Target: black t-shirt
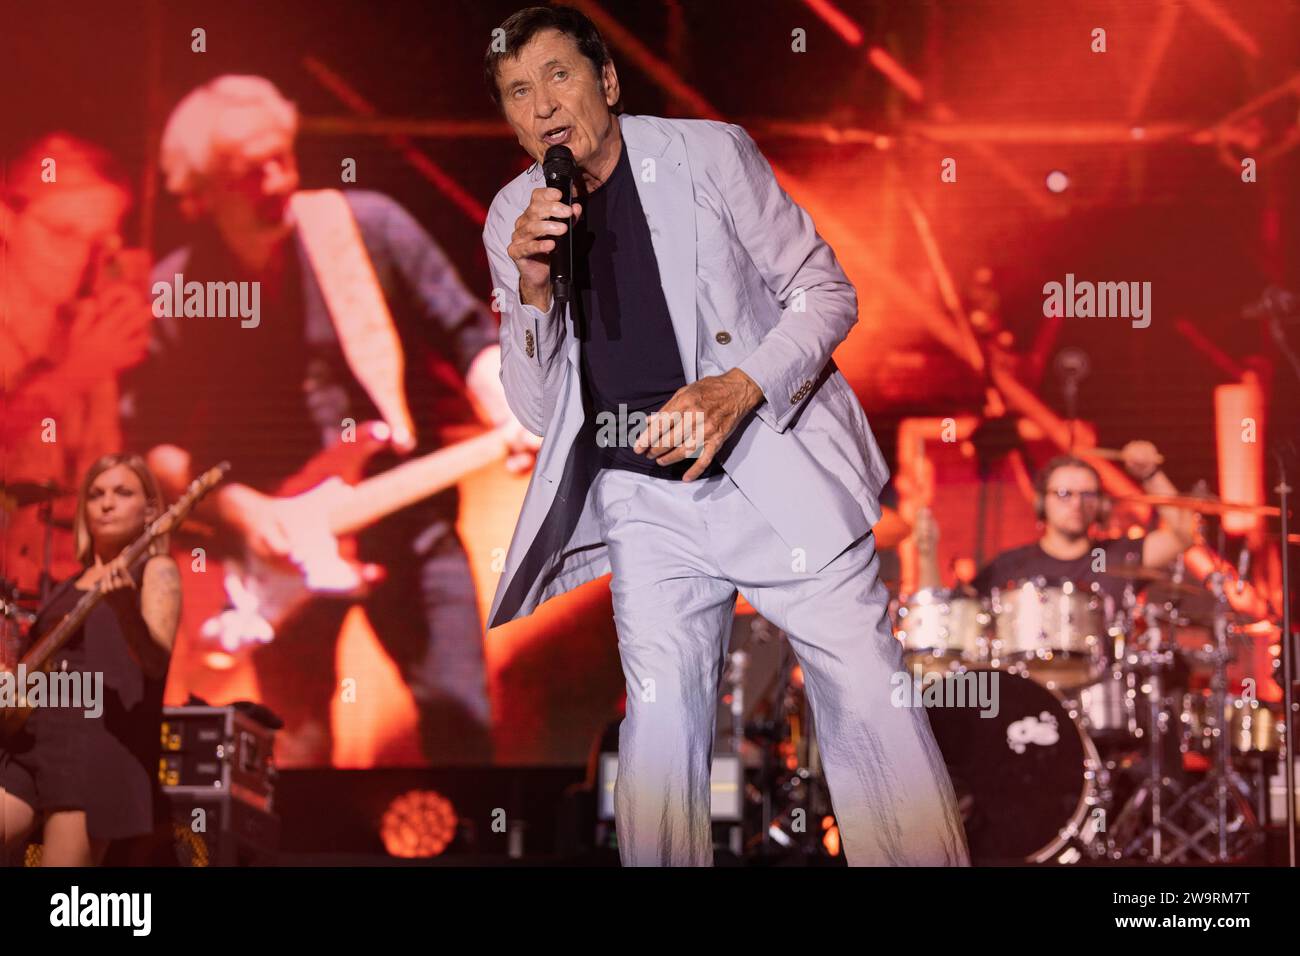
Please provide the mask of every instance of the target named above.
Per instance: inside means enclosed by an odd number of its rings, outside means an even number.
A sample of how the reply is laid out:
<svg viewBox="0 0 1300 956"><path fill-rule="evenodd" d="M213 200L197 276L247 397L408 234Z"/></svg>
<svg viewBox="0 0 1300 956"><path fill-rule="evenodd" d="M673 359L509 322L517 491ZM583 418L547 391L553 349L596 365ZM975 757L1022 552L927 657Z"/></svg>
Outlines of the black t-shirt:
<svg viewBox="0 0 1300 956"><path fill-rule="evenodd" d="M1140 564L1145 538L1118 538L1109 540L1094 539L1081 557L1062 561L1047 554L1038 542L1003 552L986 565L972 582L975 589L985 596L994 588L1003 588L1010 583L1041 577L1050 585L1069 581L1079 584L1098 583L1102 593L1111 599L1111 610L1122 607L1122 597L1127 581L1098 569ZM1103 555L1097 555L1095 549L1102 549Z"/></svg>
<svg viewBox="0 0 1300 956"><path fill-rule="evenodd" d="M579 319L583 381L589 398L588 434L598 441L600 467L616 467L665 478L680 478L695 461L689 458L670 466L658 466L652 458L633 453L630 439L606 443L601 437L616 437L611 431L599 431L600 422L627 420L625 427L613 430L624 437L632 435L641 419L628 419L637 411L647 416L661 408L686 381L646 217L641 204L626 147L622 145L617 165L608 180L585 198L583 214L575 234L575 311ZM721 473L715 462L704 475Z"/></svg>

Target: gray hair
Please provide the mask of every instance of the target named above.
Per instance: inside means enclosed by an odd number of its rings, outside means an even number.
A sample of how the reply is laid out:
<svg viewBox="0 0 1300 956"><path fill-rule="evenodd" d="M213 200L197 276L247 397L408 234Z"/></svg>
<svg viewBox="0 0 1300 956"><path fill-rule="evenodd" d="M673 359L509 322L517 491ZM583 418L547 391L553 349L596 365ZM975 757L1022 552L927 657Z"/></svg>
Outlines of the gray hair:
<svg viewBox="0 0 1300 956"><path fill-rule="evenodd" d="M182 197L190 196L214 169L215 150L223 118L236 111L261 111L283 130L295 136L298 126L298 110L268 79L249 75L222 75L190 92L174 108L163 130L160 147L160 162L167 190Z"/></svg>

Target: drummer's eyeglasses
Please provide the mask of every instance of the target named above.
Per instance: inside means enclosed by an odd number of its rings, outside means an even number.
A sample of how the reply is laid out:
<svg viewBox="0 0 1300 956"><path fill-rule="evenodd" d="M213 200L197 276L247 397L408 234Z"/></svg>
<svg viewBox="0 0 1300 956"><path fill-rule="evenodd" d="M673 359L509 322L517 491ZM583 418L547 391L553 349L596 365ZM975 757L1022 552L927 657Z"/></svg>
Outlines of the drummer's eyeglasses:
<svg viewBox="0 0 1300 956"><path fill-rule="evenodd" d="M1049 489L1048 493L1055 496L1057 500L1064 502L1068 501L1073 497L1078 496L1082 504L1095 504L1100 501L1101 493L1095 490L1080 491L1069 489Z"/></svg>

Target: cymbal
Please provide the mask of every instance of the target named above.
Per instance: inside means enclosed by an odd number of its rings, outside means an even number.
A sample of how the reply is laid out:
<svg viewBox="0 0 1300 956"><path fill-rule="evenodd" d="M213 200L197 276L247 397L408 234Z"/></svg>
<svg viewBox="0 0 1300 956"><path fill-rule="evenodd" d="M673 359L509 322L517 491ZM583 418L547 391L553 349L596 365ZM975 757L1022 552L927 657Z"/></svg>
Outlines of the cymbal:
<svg viewBox="0 0 1300 956"><path fill-rule="evenodd" d="M1159 585L1161 590L1184 595L1200 595L1208 593L1204 587L1192 581L1175 579L1173 575L1166 571L1141 565L1121 565L1108 568L1105 573L1111 576L1148 585Z"/></svg>
<svg viewBox="0 0 1300 956"><path fill-rule="evenodd" d="M73 495L74 491L62 487L52 481L44 482L26 482L0 483L0 506L13 502L9 506L15 508L23 507Z"/></svg>
<svg viewBox="0 0 1300 956"><path fill-rule="evenodd" d="M1300 544L1300 533L1290 533L1287 537L1287 541L1292 544ZM1272 541L1280 541L1281 535L1276 533L1266 532L1264 537Z"/></svg>
<svg viewBox="0 0 1300 956"><path fill-rule="evenodd" d="M888 507L882 507L882 516L879 522L872 529L875 536L877 549L896 547L912 535L912 526L899 515L897 511Z"/></svg>
<svg viewBox="0 0 1300 956"><path fill-rule="evenodd" d="M1234 512L1274 517L1280 516L1280 509L1274 506L1256 505L1239 502L1228 502L1212 497L1207 498L1194 496L1172 495L1139 495L1119 496L1116 500L1150 505L1156 507L1172 507L1195 511L1199 513L1220 515L1230 512Z"/></svg>
<svg viewBox="0 0 1300 956"><path fill-rule="evenodd" d="M6 580L0 580L0 607L5 606L5 601L20 602L28 602L37 601L41 598L39 592L16 587Z"/></svg>

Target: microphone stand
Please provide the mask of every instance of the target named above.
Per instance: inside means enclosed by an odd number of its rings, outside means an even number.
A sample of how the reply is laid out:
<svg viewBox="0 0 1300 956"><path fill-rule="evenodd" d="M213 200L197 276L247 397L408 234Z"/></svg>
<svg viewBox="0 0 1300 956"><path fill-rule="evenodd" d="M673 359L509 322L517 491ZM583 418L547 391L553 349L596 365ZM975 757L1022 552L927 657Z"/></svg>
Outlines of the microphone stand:
<svg viewBox="0 0 1300 956"><path fill-rule="evenodd" d="M1288 511L1288 497L1292 489L1287 482L1285 455L1275 453L1279 469L1279 483L1275 489L1280 498L1282 578L1282 617L1283 625L1282 662L1284 701L1284 762L1288 851L1288 866L1294 869L1297 865L1295 731L1294 696L1295 672L1295 641L1292 632L1290 607L1291 603L1290 552Z"/></svg>

